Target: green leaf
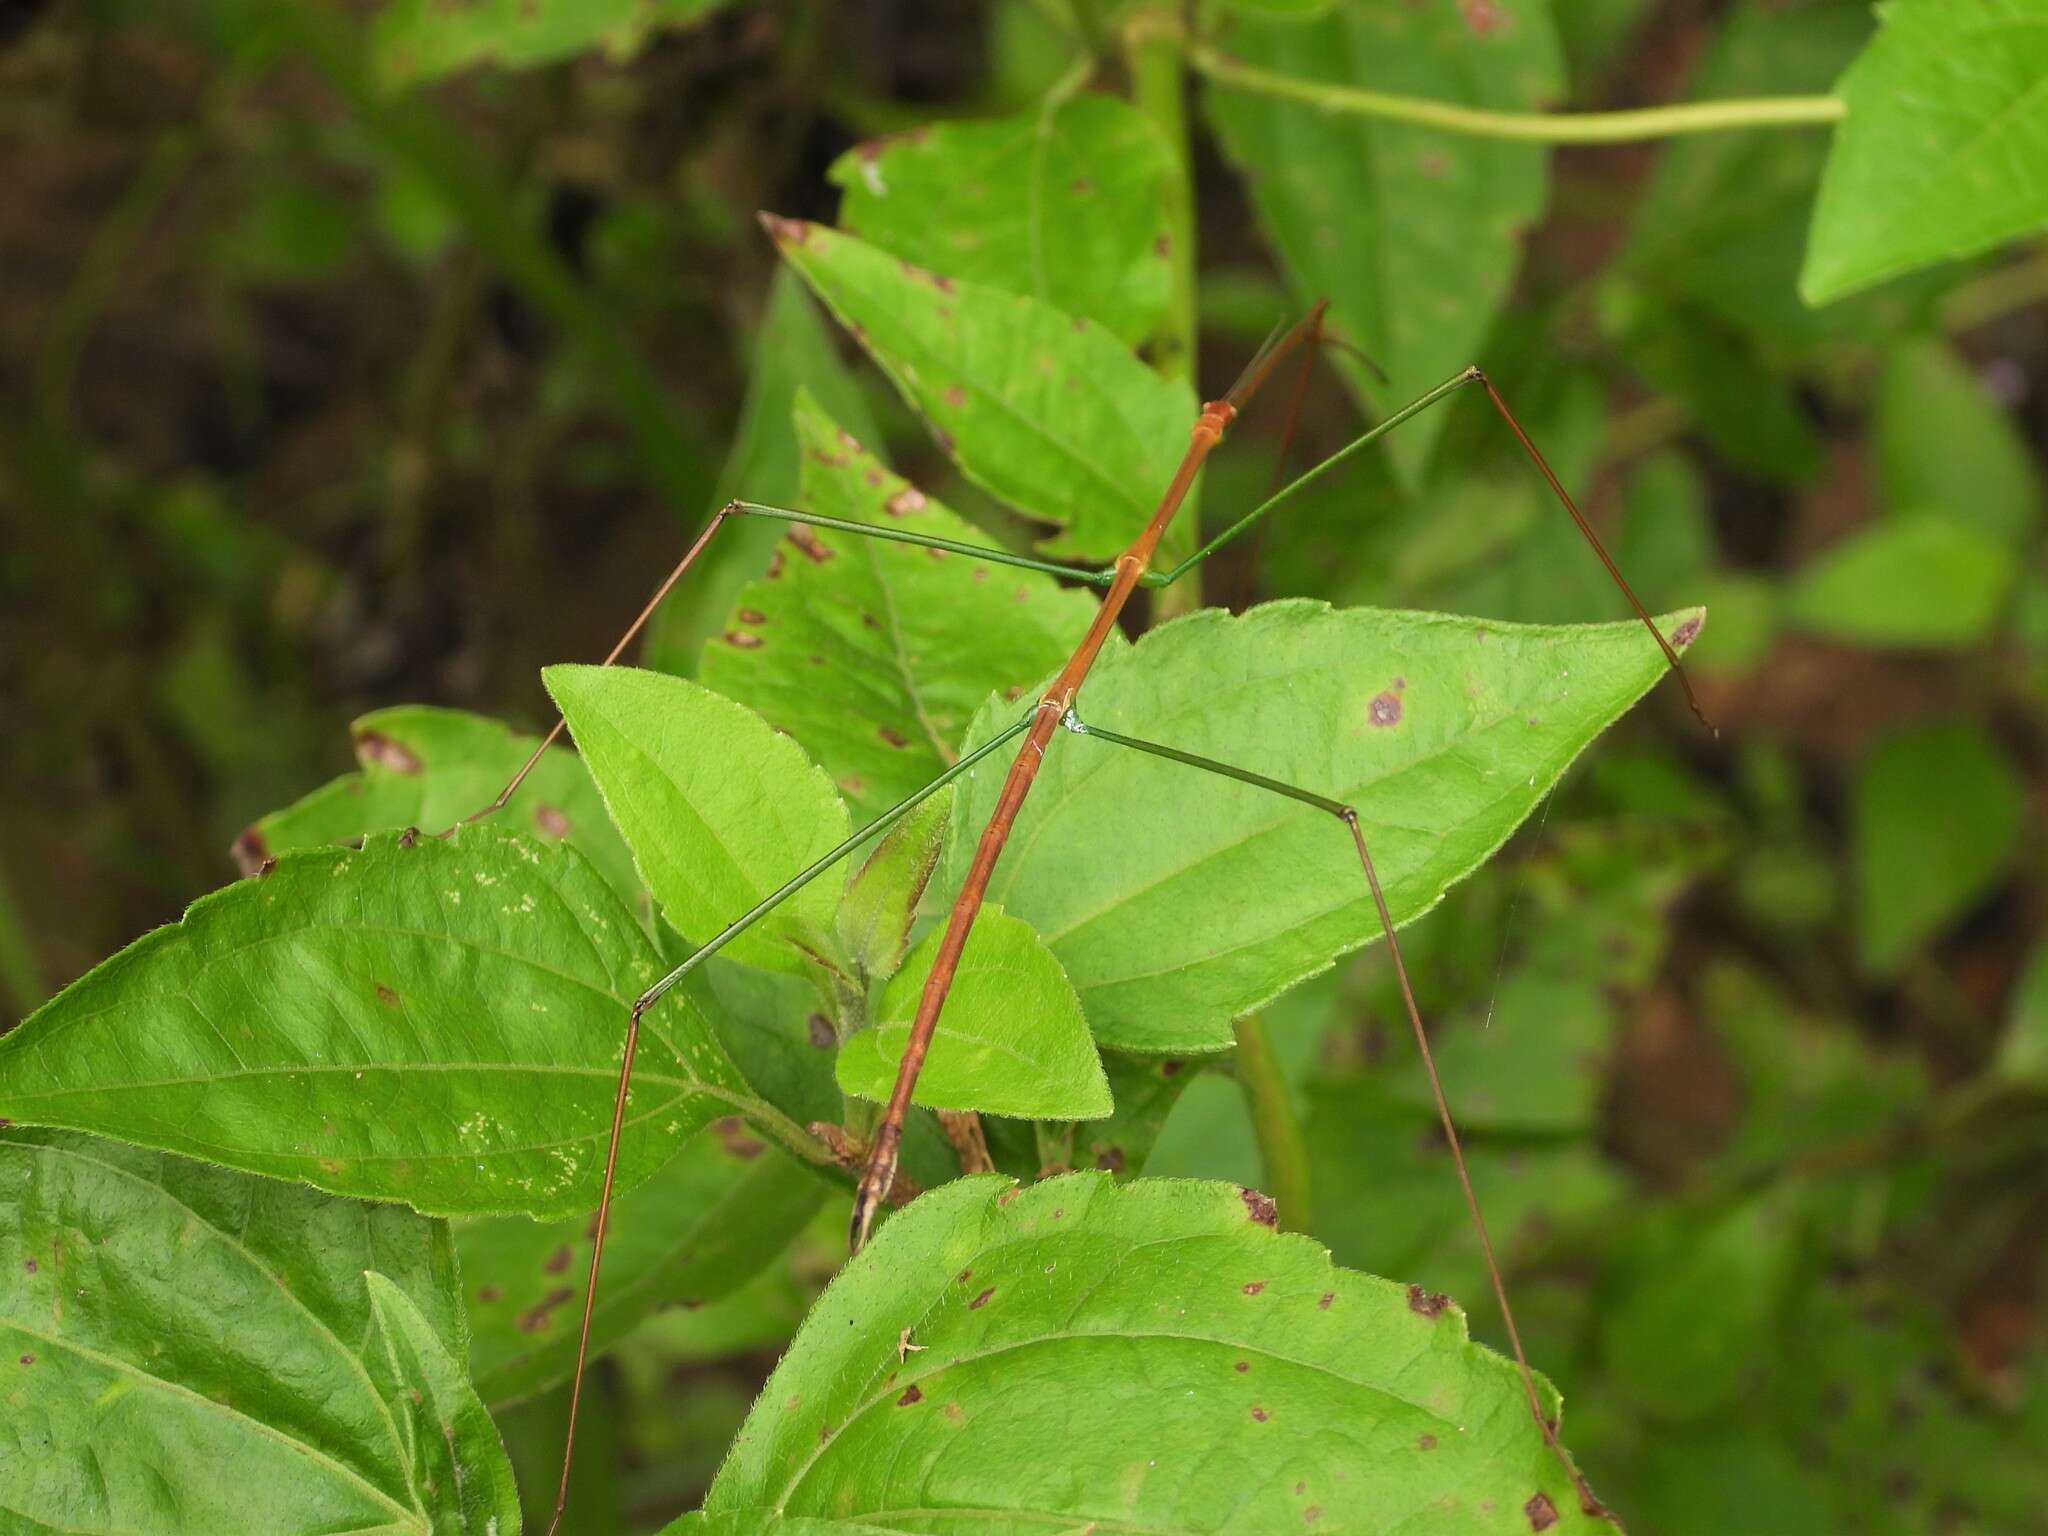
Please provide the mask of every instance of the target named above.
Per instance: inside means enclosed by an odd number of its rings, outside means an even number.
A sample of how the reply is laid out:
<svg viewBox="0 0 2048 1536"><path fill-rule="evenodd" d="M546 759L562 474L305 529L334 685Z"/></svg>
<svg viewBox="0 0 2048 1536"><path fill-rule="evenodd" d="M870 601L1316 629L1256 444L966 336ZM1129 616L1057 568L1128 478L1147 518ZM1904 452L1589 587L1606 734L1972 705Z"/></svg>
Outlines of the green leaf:
<svg viewBox="0 0 2048 1536"><path fill-rule="evenodd" d="M863 392L835 350L835 337L800 278L788 268L778 268L770 283L766 306L755 332L747 391L734 441L720 473L714 506L738 496L774 505L792 502L799 493L800 453L790 421L799 393L810 392L830 415L868 442L881 440ZM689 676L705 643L719 631L744 585L757 579L785 528L766 519L730 519L693 566L686 586L656 610L643 648L644 664L654 669Z"/></svg>
<svg viewBox="0 0 2048 1536"><path fill-rule="evenodd" d="M1979 726L1956 724L1913 728L1882 743L1863 763L1851 795L1851 825L1860 913L1859 950L1865 970L1878 975L1895 974L1916 951L1997 886L2018 854L2025 800L2024 786L1999 747Z"/></svg>
<svg viewBox="0 0 2048 1536"><path fill-rule="evenodd" d="M520 1506L513 1473L493 1421L469 1381L466 1369L435 1335L407 1295L383 1275L371 1271L364 1275L378 1332L370 1347L383 1349L385 1365L398 1390L390 1395L404 1425L411 1453L407 1469L412 1486L442 1493L454 1507L436 1521L435 1529L491 1536L520 1528Z"/></svg>
<svg viewBox="0 0 2048 1536"><path fill-rule="evenodd" d="M2048 17L2034 0L1892 0L1879 8L1881 30L1836 87L1846 107L1822 181L1799 291L1809 304L1819 305L1919 266L1971 255L2048 224Z"/></svg>
<svg viewBox="0 0 2048 1536"><path fill-rule="evenodd" d="M1215 759L1356 805L1396 922L1412 920L1485 859L1538 803L1579 750L1662 677L1666 665L1641 625L1523 626L1291 601L1264 605L1236 618L1211 609L1106 649L1081 695L1079 714L1092 723ZM1052 747L988 892L1039 932L1067 970L1099 1043L1150 1052L1222 1050L1231 1044L1230 1021L1380 935L1350 838L1328 812L1100 741L1058 739ZM999 755L961 779L947 885L954 889L992 808L1003 772ZM1699 630L1697 610L1664 619L1665 632L1683 645ZM1007 717L991 710L976 725L981 740Z"/></svg>
<svg viewBox="0 0 2048 1536"><path fill-rule="evenodd" d="M942 854L954 797L950 786L927 799L890 827L849 882L835 921L841 945L869 977L886 978L895 974L907 949L916 911Z"/></svg>
<svg viewBox="0 0 2048 1536"><path fill-rule="evenodd" d="M1300 304L1327 296L1336 332L1370 354L1392 381L1382 388L1349 359L1333 359L1362 398L1380 413L1407 402L1474 361L1520 265L1520 235L1542 214L1548 195L1547 156L1542 148L1329 112L1301 103L1212 86L1207 95L1209 117L1242 177ZM1230 51L1252 65L1309 79L1490 109L1525 110L1541 106L1562 90L1562 60L1546 7L1535 0L1492 0L1484 7L1350 2L1313 24L1241 18L1224 40ZM1417 481L1446 418L1433 411L1389 438L1388 452L1411 484Z"/></svg>
<svg viewBox="0 0 2048 1536"><path fill-rule="evenodd" d="M634 668L556 665L542 673L611 812L668 920L691 941L704 942L843 840L849 830L847 812L829 782L797 745L750 710L692 682ZM831 957L837 881L827 877L787 900L726 946L725 956L762 968L802 971L806 957Z"/></svg>
<svg viewBox="0 0 2048 1536"><path fill-rule="evenodd" d="M1962 650L1985 639L1996 623L2017 572L2009 549L1972 525L1940 515L1924 514L1886 519L1836 542L1799 573L1791 598L1791 616L1807 630L1833 639L1868 646Z"/></svg>
<svg viewBox="0 0 2048 1536"><path fill-rule="evenodd" d="M10 1531L128 1531L143 1536L366 1531L516 1533L520 1522L503 1449L464 1380L455 1262L445 1226L396 1206L367 1205L89 1137L14 1131L0 1137L0 1338L4 1338L7 1455L0 1455L0 1500ZM413 1456L426 1452L424 1426L442 1417L458 1429L452 1440L435 1437L442 1475L420 1479ZM432 1401L412 1399L413 1385L432 1386ZM394 1371L387 1342L409 1366Z"/></svg>
<svg viewBox="0 0 2048 1536"><path fill-rule="evenodd" d="M726 1119L699 1133L675 1158L613 1206L597 1307L592 1318L591 1357L601 1356L657 1308L679 1304L692 1308L728 1295L749 1280L789 1244L822 1203L826 1186L814 1175L746 1131L737 1119ZM483 1218L456 1229L471 1337L472 1370L477 1389L494 1409L527 1398L567 1378L572 1371L590 1260L590 1220L582 1216L545 1224L518 1217Z"/></svg>
<svg viewBox="0 0 2048 1536"><path fill-rule="evenodd" d="M1065 558L1107 557L1122 549L1140 531L1185 452L1197 406L1190 388L1160 379L1103 328L1032 298L927 272L849 236L816 224L770 218L765 221L782 253L930 424L939 443L971 480L1016 509L1064 530L1043 547Z"/></svg>
<svg viewBox="0 0 2048 1536"><path fill-rule="evenodd" d="M358 843L368 834L412 828L438 834L491 803L539 742L487 717L427 706L400 706L365 714L349 728L360 771L338 778L251 825L236 841L234 853L245 874L256 874L264 858L301 848ZM571 752L552 748L538 763L513 801L493 818L493 825L530 831L547 842L570 841L594 863L623 898L638 904L644 891L625 844L613 828L587 772Z"/></svg>
<svg viewBox="0 0 2048 1536"><path fill-rule="evenodd" d="M669 1528L677 1536L737 1531L1083 1529L1186 1533L1345 1529L1363 1532L1583 1530L1594 1526L1528 1412L1513 1365L1469 1341L1458 1308L1403 1285L1335 1268L1314 1241L1273 1232L1232 1185L1142 1180L1122 1186L1095 1172L1013 1189L997 1178L968 1178L926 1195L892 1219L826 1290L758 1400L699 1514Z"/></svg>
<svg viewBox="0 0 2048 1536"><path fill-rule="evenodd" d="M1993 1068L1997 1075L2006 1079L2048 1083L2048 944L2037 941L2013 990L2006 1027Z"/></svg>
<svg viewBox="0 0 2048 1536"><path fill-rule="evenodd" d="M1675 138L1660 147L1646 188L1635 209L1621 263L1629 284L1653 296L1658 305L1716 321L1725 346L1750 352L1758 367L1782 371L1808 347L1830 338L1848 338L1866 347L1874 334L1896 327L1923 296L1891 294L1820 314L1800 302L1796 282L1828 142L1827 131L1767 128ZM1683 94L1689 102L1824 93L1872 34L1870 6L1855 0L1790 7L1741 6L1729 10Z"/></svg>
<svg viewBox="0 0 2048 1536"><path fill-rule="evenodd" d="M1166 308L1171 283L1166 200L1173 159L1160 129L1137 111L1107 94L1085 93L1051 101L1039 110L991 120L937 124L869 142L840 157L828 174L845 192L838 219L843 230L929 271L1034 297L1065 313L1094 320L1129 347L1151 336Z"/></svg>
<svg viewBox="0 0 2048 1536"><path fill-rule="evenodd" d="M654 948L617 896L578 853L479 825L446 840L374 837L360 851L310 851L281 857L270 874L201 898L180 923L149 934L81 979L0 1041L0 1118L93 1131L344 1194L405 1201L426 1212L566 1215L595 1208L628 1006L661 970ZM639 1182L714 1116L754 1106L694 1000L684 996L647 1018L620 1160L621 1187Z"/></svg>
<svg viewBox="0 0 2048 1536"><path fill-rule="evenodd" d="M745 588L725 634L708 645L698 672L707 685L757 712L801 743L863 816L875 816L928 783L952 762L974 712L991 693L1032 684L1055 671L1079 643L1097 607L1087 592L1063 589L1050 575L976 561L964 555L797 525L764 579ZM817 513L918 535L975 544L987 542L975 529L893 473L805 397L799 397L795 423L804 454L803 506Z"/></svg>
<svg viewBox="0 0 2048 1536"><path fill-rule="evenodd" d="M388 87L401 88L435 80L478 65L490 64L512 69L531 69L601 48L614 62L632 58L656 32L698 22L729 0L458 0L390 0L372 27L371 48L377 74Z"/></svg>
<svg viewBox="0 0 2048 1536"><path fill-rule="evenodd" d="M973 1110L1022 1118L1088 1120L1106 1117L1113 1108L1110 1090L1077 998L1059 964L1027 924L991 905L984 908L968 939L912 1102L940 1109ZM938 927L921 943L884 989L873 1024L843 1044L835 1064L839 1083L847 1091L879 1102L889 1098L909 1031L945 931Z"/></svg>
<svg viewBox="0 0 2048 1536"><path fill-rule="evenodd" d="M1938 512L2008 546L2022 540L2035 524L2042 505L2042 484L2028 445L2003 408L1947 344L1920 339L1897 348L1886 369L1877 401L1875 431L1881 489L1888 509L1900 513Z"/></svg>

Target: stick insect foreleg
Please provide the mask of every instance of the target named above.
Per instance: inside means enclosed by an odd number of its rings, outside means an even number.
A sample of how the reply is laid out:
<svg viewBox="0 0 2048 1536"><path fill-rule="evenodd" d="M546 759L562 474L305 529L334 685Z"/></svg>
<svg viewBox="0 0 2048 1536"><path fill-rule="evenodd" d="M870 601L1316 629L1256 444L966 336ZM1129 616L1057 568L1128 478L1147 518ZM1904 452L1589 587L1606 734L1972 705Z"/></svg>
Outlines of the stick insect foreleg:
<svg viewBox="0 0 2048 1536"><path fill-rule="evenodd" d="M1599 1513L1601 1506L1557 1439L1555 1424L1545 1415L1483 1214L1470 1176L1457 1128L1435 1062L1432 1047L1407 973L1396 930L1356 809L1347 803L1230 764L1084 723L1070 706L1060 721L1066 730L1186 765L1291 799L1330 814L1348 829L1374 906L1439 1119L1532 1414L1549 1447L1572 1482L1587 1513Z"/></svg>

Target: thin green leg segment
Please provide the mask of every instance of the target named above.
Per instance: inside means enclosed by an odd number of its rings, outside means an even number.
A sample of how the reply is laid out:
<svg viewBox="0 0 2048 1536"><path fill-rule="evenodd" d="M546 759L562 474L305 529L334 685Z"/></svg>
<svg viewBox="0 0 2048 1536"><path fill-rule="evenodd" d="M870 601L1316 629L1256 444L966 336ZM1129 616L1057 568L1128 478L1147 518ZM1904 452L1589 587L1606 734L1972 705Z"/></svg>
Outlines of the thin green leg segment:
<svg viewBox="0 0 2048 1536"><path fill-rule="evenodd" d="M635 1005L636 1014L642 1014L701 963L713 955L818 876L1021 733L1030 725L1032 715L1026 715L940 773L910 796L880 814L764 898L691 953L641 995Z"/></svg>

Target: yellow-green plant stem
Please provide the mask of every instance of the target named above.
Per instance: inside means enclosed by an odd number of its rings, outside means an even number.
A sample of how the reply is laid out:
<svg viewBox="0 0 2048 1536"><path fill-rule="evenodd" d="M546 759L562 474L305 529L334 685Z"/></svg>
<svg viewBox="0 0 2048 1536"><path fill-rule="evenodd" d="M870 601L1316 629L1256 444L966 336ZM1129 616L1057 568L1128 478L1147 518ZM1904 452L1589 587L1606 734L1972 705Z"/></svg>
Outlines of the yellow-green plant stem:
<svg viewBox="0 0 2048 1536"><path fill-rule="evenodd" d="M1243 1093L1261 1159L1265 1191L1276 1201L1278 1225L1284 1230L1301 1231L1310 1228L1312 1213L1309 1161L1301 1126L1285 1079L1262 1017L1254 1012L1234 1020L1236 1078Z"/></svg>
<svg viewBox="0 0 2048 1536"><path fill-rule="evenodd" d="M1830 125L1845 116L1842 100L1827 95L1746 98L1617 111L1566 113L1499 112L1313 80L1245 64L1208 45L1196 44L1187 50L1190 64L1216 83L1334 111L1476 136L1561 145L1611 144L1762 127L1809 127Z"/></svg>

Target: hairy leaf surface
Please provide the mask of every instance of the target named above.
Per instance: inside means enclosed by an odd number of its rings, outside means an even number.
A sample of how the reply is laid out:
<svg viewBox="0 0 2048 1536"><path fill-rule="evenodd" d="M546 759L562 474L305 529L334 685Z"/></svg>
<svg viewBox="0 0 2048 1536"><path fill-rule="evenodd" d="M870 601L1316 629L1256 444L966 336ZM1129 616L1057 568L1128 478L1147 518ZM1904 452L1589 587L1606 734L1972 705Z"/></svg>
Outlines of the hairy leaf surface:
<svg viewBox="0 0 2048 1536"><path fill-rule="evenodd" d="M1050 576L902 543L793 525L768 576L744 589L725 633L707 645L699 672L705 683L754 710L801 743L862 815L871 816L902 800L951 764L976 709L991 692L1030 684L1056 669L1079 642L1097 606L1087 593L1063 588ZM795 421L803 455L803 506L811 512L921 536L985 545L987 537L895 474L806 397L800 397Z"/></svg>
<svg viewBox="0 0 2048 1536"><path fill-rule="evenodd" d="M396 1206L367 1205L91 1137L14 1131L0 1137L0 1400L0 1502L12 1531L117 1531L145 1536L209 1536L234 1529L280 1533L518 1531L518 1505L502 1446L465 1380L455 1262L445 1225ZM436 1476L419 1475L431 1441Z"/></svg>
<svg viewBox="0 0 2048 1536"><path fill-rule="evenodd" d="M287 854L267 877L241 882L196 902L181 923L154 931L89 973L0 1041L0 1117L88 1130L330 1190L446 1213L509 1212L561 1216L594 1208L629 1003L659 972L658 956L631 914L580 853L480 825L447 840L374 837L360 850ZM679 996L648 1017L619 1164L622 1184L638 1183L711 1118L753 1104L693 997Z"/></svg>
<svg viewBox="0 0 2048 1536"><path fill-rule="evenodd" d="M1314 1241L1271 1231L1236 1186L1170 1181L1118 1184L1096 1172L1010 1189L994 1178L959 1180L899 1213L828 1288L760 1397L699 1515L670 1527L676 1536L827 1529L951 1533L995 1528L1193 1533L1341 1529L1364 1532L1577 1530L1592 1526L1527 1409L1513 1365L1468 1340L1462 1313L1445 1298L1334 1267Z"/></svg>
<svg viewBox="0 0 2048 1536"><path fill-rule="evenodd" d="M1248 769L1356 806L1396 922L1409 921L1480 864L1542 799L1575 755L1664 674L1665 661L1640 625L1528 626L1286 600L1235 617L1210 609L1106 650L1077 703L1082 720ZM990 897L1030 923L1061 960L1100 1043L1140 1051L1220 1050L1232 1044L1230 1021L1380 934L1350 837L1329 812L1095 739L1055 740L990 886ZM948 884L956 887L1001 784L1001 753L963 778L948 859ZM1686 644L1700 627L1698 611L1664 619L1665 633ZM988 735L1003 716L988 712L976 732Z"/></svg>
<svg viewBox="0 0 2048 1536"><path fill-rule="evenodd" d="M1110 1090L1075 994L1056 960L1028 925L992 906L983 909L969 937L912 1101L927 1106L1042 1119L1087 1120L1106 1117L1112 1110ZM884 990L873 1025L846 1042L835 1061L838 1080L844 1090L878 1101L886 1100L894 1084L906 1041L943 935L943 926L928 935Z"/></svg>
<svg viewBox="0 0 2048 1536"><path fill-rule="evenodd" d="M828 175L845 190L838 219L844 230L923 268L1032 297L1102 325L1128 346L1149 337L1165 310L1171 283L1166 202L1172 155L1159 129L1137 110L1106 94L1084 93L1051 102L1045 109L987 121L944 123L869 142L840 157Z"/></svg>
<svg viewBox="0 0 2048 1536"><path fill-rule="evenodd" d="M800 747L751 710L691 681L633 668L559 665L543 674L618 826L669 921L691 941L703 943L844 839L849 829L846 807ZM842 876L826 875L770 912L721 951L726 957L767 969L803 970L806 956L833 954L832 916Z"/></svg>
<svg viewBox="0 0 2048 1536"><path fill-rule="evenodd" d="M930 273L846 234L802 221L771 219L768 226L782 252L930 424L940 444L970 479L1018 510L1064 530L1043 547L1066 558L1108 558L1130 542L1147 520L1184 452L1197 409L1191 388L1162 380L1103 328L1027 296Z"/></svg>

